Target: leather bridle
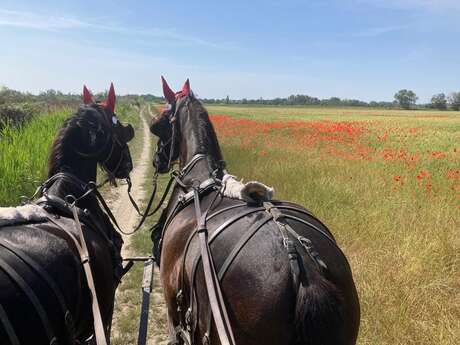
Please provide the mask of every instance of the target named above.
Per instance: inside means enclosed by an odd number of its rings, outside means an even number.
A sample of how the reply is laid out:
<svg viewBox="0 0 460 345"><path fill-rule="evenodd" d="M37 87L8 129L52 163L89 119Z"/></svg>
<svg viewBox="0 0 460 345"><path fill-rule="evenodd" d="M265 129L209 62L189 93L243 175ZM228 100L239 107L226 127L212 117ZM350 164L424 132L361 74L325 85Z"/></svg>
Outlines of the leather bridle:
<svg viewBox="0 0 460 345"><path fill-rule="evenodd" d="M182 104L177 104L181 99L177 99L175 103L172 107L168 112L173 114L167 114L169 124L171 127L171 135L169 139L165 142L160 138L159 147L155 154L156 157L163 156L163 158L166 158L168 163L166 172L170 171L172 167L174 158L174 154L176 146L178 130L177 127L178 112L181 108ZM188 107L188 101L186 98L186 103L187 111L190 111ZM166 153L166 149L169 145L169 154Z"/></svg>
<svg viewBox="0 0 460 345"><path fill-rule="evenodd" d="M86 153L82 152L77 149L73 150L80 156L89 159L99 159L103 152L107 151L107 146L110 145L109 153L104 160L99 162L99 163L103 170L107 173L108 177L107 180L113 183L115 180L115 173L117 172L121 165L125 156L129 149L127 142L122 143L116 133L112 124L108 122L109 135L107 135L104 143L102 148L93 153ZM110 169L107 164L112 158L115 151L115 145L118 145L120 154L117 162L114 168ZM113 116L117 116L114 113Z"/></svg>

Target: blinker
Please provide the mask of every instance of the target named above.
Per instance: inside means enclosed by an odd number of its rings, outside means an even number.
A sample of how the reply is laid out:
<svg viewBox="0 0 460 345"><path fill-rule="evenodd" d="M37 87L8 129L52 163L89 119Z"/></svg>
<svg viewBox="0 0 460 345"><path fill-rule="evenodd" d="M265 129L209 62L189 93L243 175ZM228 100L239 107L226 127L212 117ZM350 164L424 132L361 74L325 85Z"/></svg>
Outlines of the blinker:
<svg viewBox="0 0 460 345"><path fill-rule="evenodd" d="M134 128L129 124L125 126L123 126L123 134L125 141L126 142L127 142L131 141L134 137L135 133L134 132Z"/></svg>

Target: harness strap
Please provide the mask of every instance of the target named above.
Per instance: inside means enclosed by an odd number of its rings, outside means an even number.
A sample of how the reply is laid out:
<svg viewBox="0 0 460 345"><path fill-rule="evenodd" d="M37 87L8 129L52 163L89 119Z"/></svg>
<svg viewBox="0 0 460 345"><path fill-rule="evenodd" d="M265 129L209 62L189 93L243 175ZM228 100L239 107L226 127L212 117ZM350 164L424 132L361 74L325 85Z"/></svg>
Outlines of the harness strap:
<svg viewBox="0 0 460 345"><path fill-rule="evenodd" d="M253 236L257 233L260 228L271 220L272 220L272 216L266 216L266 217L253 224L244 234L237 243L232 250L222 265L219 271L218 276L219 281L222 282L224 277L228 270L230 266L234 261L242 249ZM208 318L207 329L206 335L209 337L211 329L211 318ZM210 311L210 307L208 307L208 315Z"/></svg>
<svg viewBox="0 0 460 345"><path fill-rule="evenodd" d="M18 339L14 329L2 305L0 303L0 320L7 334L10 341L11 345L20 345L19 339Z"/></svg>
<svg viewBox="0 0 460 345"><path fill-rule="evenodd" d="M218 236L230 225L234 223L240 219L248 215L264 210L264 208L260 207L256 208L247 210L240 214L236 215L229 219L218 227L211 235L208 241L210 246ZM189 298L190 307L193 308L193 301L196 300L195 295L195 286L197 270L201 259L201 254L195 257L192 267L190 295ZM208 217L207 220L211 219L218 215L230 210L243 206L247 205L246 203L242 204L233 205L215 212ZM197 233L197 231L194 231L189 238L187 245L187 249L194 237ZM183 262L185 262L185 258L187 254L185 250ZM182 286L185 286L183 280L182 282ZM197 303L197 314L199 307ZM196 325L192 328L195 329Z"/></svg>
<svg viewBox="0 0 460 345"><path fill-rule="evenodd" d="M140 319L139 325L138 340L138 345L144 345L146 344L148 324L149 305L150 301L150 296L153 286L153 280L154 262L152 258L144 262L144 266L142 286L142 299Z"/></svg>
<svg viewBox="0 0 460 345"><path fill-rule="evenodd" d="M140 223L131 231L126 231L122 230L117 221L115 217L102 196L99 191L95 188L94 192L107 214L116 227L117 227L118 231L125 235L131 235L138 231L141 227L147 218L153 215L160 209L169 193L174 178L172 176L169 182L162 197L157 205L154 210L150 214L149 212L154 200L156 194L157 186L156 182L154 185L154 189L149 200L149 202L145 212L142 216ZM136 204L128 192L131 202L139 214L140 214L139 210Z"/></svg>
<svg viewBox="0 0 460 345"><path fill-rule="evenodd" d="M48 207L55 209L61 214L66 217L73 218L73 214L68 202L58 197L51 195L45 193L43 197L36 201L35 203L44 207L47 212L52 213ZM105 240L110 248L114 247L113 243L99 223L95 218L93 214L78 208L78 213L79 219L83 219L83 223L89 224L91 229L96 230L99 235ZM48 217L49 220L52 217ZM50 222L53 222L52 218ZM61 228L63 226L58 226ZM67 231L64 229L65 233Z"/></svg>
<svg viewBox="0 0 460 345"><path fill-rule="evenodd" d="M96 345L107 345L107 342L101 314L97 297L94 281L92 274L89 255L86 243L81 226L78 215L77 207L73 204L72 208L72 212L78 236L78 240L62 226L50 217L48 219L53 223L66 232L72 240L77 250L83 267L91 297L93 321L96 341Z"/></svg>
<svg viewBox="0 0 460 345"><path fill-rule="evenodd" d="M316 251L313 248L311 240L299 235L287 224L285 224L286 230L290 232L292 236L294 236L302 246L315 264L316 264L319 270L326 270L327 266ZM302 223L308 226L313 226L312 224L300 218L287 215L283 215L288 219L292 219ZM330 239L334 245L338 248L340 253L344 256L343 252L340 249L336 244L336 242L331 240L327 235L326 238ZM321 233L325 235L322 231Z"/></svg>
<svg viewBox="0 0 460 345"><path fill-rule="evenodd" d="M78 216L77 211L77 207L74 205L72 208L73 216L75 221L75 225L81 242L81 246L79 246L79 251L82 262L87 280L88 286L91 294L92 308L95 336L97 345L107 345L106 335L103 324L96 291L93 277L91 269L89 255L86 243L81 226Z"/></svg>
<svg viewBox="0 0 460 345"><path fill-rule="evenodd" d="M59 237L63 234L65 234L64 239L70 247L72 244L80 259L76 262L81 264L80 251L79 252L80 244L73 234L69 232L66 228L54 219L52 217L48 217L48 221L53 224L61 230L62 230L62 233L59 233L50 229L45 230ZM81 305L80 301L82 300L82 293L81 289L77 289L78 293L77 302L77 307L74 320L79 320L81 315ZM81 276L78 270L79 276L79 280Z"/></svg>
<svg viewBox="0 0 460 345"><path fill-rule="evenodd" d="M206 225L206 215L202 216L201 212L198 186L194 186L195 198L195 208L197 224L197 229L200 241L201 253L203 260L203 267L207 291L211 307L213 317L221 343L223 345L231 345L235 344L233 333L228 315L217 275L215 269L208 241L208 233Z"/></svg>
<svg viewBox="0 0 460 345"><path fill-rule="evenodd" d="M130 177L129 176L126 180L128 185L128 189L127 192L131 203L134 208L139 216L143 216L142 215L140 212L139 206L137 204L131 194L132 184ZM153 198L156 193L157 184L154 181L154 186L151 199L153 199ZM149 201L149 205L151 204ZM155 177L154 178L155 180Z"/></svg>
<svg viewBox="0 0 460 345"><path fill-rule="evenodd" d="M192 157L192 158L181 170L181 174L180 172L181 177L183 177L187 175L193 168L199 160L204 159L207 157L207 154L197 154Z"/></svg>
<svg viewBox="0 0 460 345"><path fill-rule="evenodd" d="M321 229L310 222L298 217L286 214L282 214L282 217L287 219L291 219L304 224L319 232L321 234L333 244L338 248L337 244L334 239L333 239L325 232ZM294 236L294 234L298 235L295 237L299 237L299 236L291 227L287 228Z"/></svg>
<svg viewBox="0 0 460 345"><path fill-rule="evenodd" d="M209 245L211 245L218 236L230 225L242 218L250 214L263 210L260 206L259 208L252 209L246 210L246 211L231 218L219 226L211 235L209 239ZM190 299L190 304L193 299L193 288L195 285L197 268L199 263L201 259L201 255L198 255L193 262L191 280L192 278L192 285ZM197 232L195 231L191 237L193 237ZM193 238L190 238L190 242L191 240ZM186 253L183 254L186 255Z"/></svg>
<svg viewBox="0 0 460 345"><path fill-rule="evenodd" d="M44 308L39 299L27 282L16 272L14 268L9 265L3 258L0 258L0 268L5 271L10 278L15 282L27 297L30 301L34 307L38 315L45 330L49 343L52 344L57 341L52 327L50 321Z"/></svg>
<svg viewBox="0 0 460 345"><path fill-rule="evenodd" d="M148 218L149 217L155 214L160 208L164 202L166 198L169 193L171 187L174 180L175 179L171 178L170 179L163 195L155 209L150 213L148 214Z"/></svg>
<svg viewBox="0 0 460 345"><path fill-rule="evenodd" d="M0 239L0 245L8 250L28 265L46 282L48 286L54 294L60 306L67 330L70 338L74 338L74 328L72 315L66 305L65 299L60 289L57 285L52 277L33 259L23 251L14 245L5 240Z"/></svg>
<svg viewBox="0 0 460 345"><path fill-rule="evenodd" d="M248 242L260 229L264 225L269 222L273 218L270 216L266 216L254 224L247 230L234 247L222 265L219 271L218 276L219 280L222 281L224 277L230 266L236 258L239 253Z"/></svg>
<svg viewBox="0 0 460 345"><path fill-rule="evenodd" d="M291 269L293 284L296 291L299 285L299 281L300 269L298 259L298 254L294 242L289 238L288 233L287 224L281 223L279 219L283 217L283 215L276 206L269 202L265 202L264 207L266 208L266 212L272 216L275 223L281 235L283 244L287 252Z"/></svg>
<svg viewBox="0 0 460 345"><path fill-rule="evenodd" d="M196 229L190 235L187 240L184 251L182 259L182 266L180 267L185 267L185 263L188 250L193 239L197 233ZM210 220L216 216L230 210L246 205L246 203L243 204L233 205L219 210L208 216L207 215L206 221ZM184 269L182 269L180 274L181 276L180 280L182 289L185 285L185 274ZM192 272L192 280L195 276L196 269L198 265L198 260L195 260L193 264ZM190 306L193 306L194 289L192 288L190 291L190 301L189 299ZM213 200L213 202L216 200L218 193ZM192 286L194 286L194 281L193 279ZM207 209L210 210L210 208Z"/></svg>

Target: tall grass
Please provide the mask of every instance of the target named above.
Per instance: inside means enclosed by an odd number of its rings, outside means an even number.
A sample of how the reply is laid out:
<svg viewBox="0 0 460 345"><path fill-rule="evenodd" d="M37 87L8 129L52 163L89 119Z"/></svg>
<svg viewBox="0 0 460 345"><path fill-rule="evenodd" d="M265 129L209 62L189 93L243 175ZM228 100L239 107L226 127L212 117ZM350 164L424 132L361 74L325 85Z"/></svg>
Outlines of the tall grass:
<svg viewBox="0 0 460 345"><path fill-rule="evenodd" d="M277 198L292 200L307 207L330 227L350 261L361 301L362 317L359 344L400 345L438 344L454 345L459 343L460 335L460 149L460 116L449 113L439 114L404 112L352 113L344 115L339 108L335 114L315 113L310 109L258 108L211 107L211 113L228 114L235 120L223 121L219 116L214 119L229 171L248 180L257 179L275 187ZM365 129L359 135L327 131L338 123L358 127L364 125ZM293 123L291 127L266 120L306 120L304 130L301 122ZM249 118L255 121L247 124L241 118ZM314 131L316 125L321 125L319 134Z"/></svg>
<svg viewBox="0 0 460 345"><path fill-rule="evenodd" d="M19 203L22 196L31 196L39 183L45 179L48 154L49 149L57 130L62 124L64 120L71 112L68 108L48 114L37 116L29 122L21 127L17 128L8 125L0 131L0 205L3 206L15 205Z"/></svg>
<svg viewBox="0 0 460 345"><path fill-rule="evenodd" d="M57 131L61 126L66 118L72 115L77 109L64 108L49 113L38 115L31 120L18 127L8 125L0 130L0 206L8 206L20 204L21 196L31 196L34 192L39 184L46 178L48 157L50 148ZM139 118L135 107L127 103L123 103L117 106L117 114L122 121L132 123L136 131L139 127Z"/></svg>

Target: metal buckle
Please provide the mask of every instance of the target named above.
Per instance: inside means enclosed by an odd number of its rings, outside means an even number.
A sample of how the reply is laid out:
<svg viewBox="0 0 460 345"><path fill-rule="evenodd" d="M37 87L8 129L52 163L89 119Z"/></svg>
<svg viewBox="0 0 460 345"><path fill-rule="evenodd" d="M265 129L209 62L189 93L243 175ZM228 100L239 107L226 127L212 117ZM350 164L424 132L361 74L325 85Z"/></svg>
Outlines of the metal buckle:
<svg viewBox="0 0 460 345"><path fill-rule="evenodd" d="M188 331L191 331L191 321L192 321L191 319L192 311L190 307L187 310L187 311L185 315L185 319L186 327Z"/></svg>
<svg viewBox="0 0 460 345"><path fill-rule="evenodd" d="M176 295L176 301L178 308L177 306L177 310L179 313L182 309L183 299L183 294L182 290L179 290L177 294Z"/></svg>

